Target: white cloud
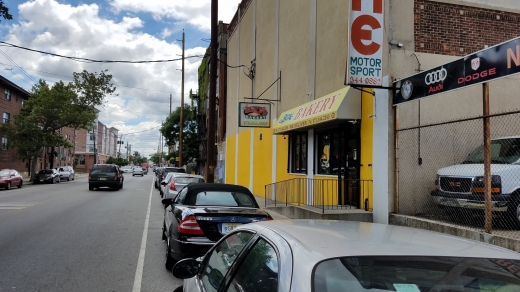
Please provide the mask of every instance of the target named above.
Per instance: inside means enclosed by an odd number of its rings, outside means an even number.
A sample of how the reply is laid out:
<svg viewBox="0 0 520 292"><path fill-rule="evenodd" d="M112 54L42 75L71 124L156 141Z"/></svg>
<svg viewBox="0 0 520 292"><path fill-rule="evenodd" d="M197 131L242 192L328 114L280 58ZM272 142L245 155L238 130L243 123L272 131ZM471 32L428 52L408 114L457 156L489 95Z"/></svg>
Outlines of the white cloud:
<svg viewBox="0 0 520 292"><path fill-rule="evenodd" d="M119 21L100 16L100 7L95 4L81 4L77 6L62 3L55 0L32 0L18 6L20 22L8 23L9 29L4 41L21 46L57 54L103 60L145 60L176 59L182 54L179 42L168 43L164 38L174 33L165 27L157 37L140 31L147 25L140 18L133 16L125 16ZM70 79L44 73L48 72L65 76L69 76L84 69L93 72L108 69L108 73L113 75L118 96L108 96L98 118L109 126L118 128L121 133L134 133L158 126L168 116L170 91L173 95L173 108L179 106L181 82L181 61L164 63L142 64L106 64L77 62L65 59L2 46L3 51L36 78L44 78L50 82L62 79L67 83ZM176 21L184 21L202 30L209 33L210 1L116 0L110 4L119 11L152 13L155 17L172 18ZM147 132L128 136L130 144L135 144L134 149L147 155L156 151L159 139L158 128ZM185 59L185 98L188 94L190 89L197 90L197 69L200 63L200 58ZM220 9L226 17L222 20L230 21L235 11L237 1L220 1ZM203 47L186 48L185 56L203 55L207 49ZM9 73L0 73L26 88L31 88ZM11 63L0 54L0 63Z"/></svg>
<svg viewBox="0 0 520 292"><path fill-rule="evenodd" d="M165 29L161 32L161 36L163 39L172 35L172 31L167 28L163 28Z"/></svg>
<svg viewBox="0 0 520 292"><path fill-rule="evenodd" d="M211 0L199 0L195 1L191 0L131 0L114 0L111 4L113 8L117 11L147 12L152 14L156 19L167 18L171 18L188 23L202 31L210 32L211 8ZM228 24L232 19L241 0L225 0L218 2L218 19Z"/></svg>

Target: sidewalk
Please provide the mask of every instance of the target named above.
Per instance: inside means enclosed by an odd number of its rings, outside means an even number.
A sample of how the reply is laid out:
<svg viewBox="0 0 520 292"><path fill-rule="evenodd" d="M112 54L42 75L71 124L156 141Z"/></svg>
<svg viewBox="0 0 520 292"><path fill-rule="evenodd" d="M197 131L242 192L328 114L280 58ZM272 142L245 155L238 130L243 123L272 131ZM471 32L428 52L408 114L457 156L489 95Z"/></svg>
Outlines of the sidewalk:
<svg viewBox="0 0 520 292"><path fill-rule="evenodd" d="M264 211L268 212L271 216L273 219L277 220L292 219L276 212L271 210L268 210L264 209ZM258 205L262 208L263 205L264 207L265 198L254 195Z"/></svg>

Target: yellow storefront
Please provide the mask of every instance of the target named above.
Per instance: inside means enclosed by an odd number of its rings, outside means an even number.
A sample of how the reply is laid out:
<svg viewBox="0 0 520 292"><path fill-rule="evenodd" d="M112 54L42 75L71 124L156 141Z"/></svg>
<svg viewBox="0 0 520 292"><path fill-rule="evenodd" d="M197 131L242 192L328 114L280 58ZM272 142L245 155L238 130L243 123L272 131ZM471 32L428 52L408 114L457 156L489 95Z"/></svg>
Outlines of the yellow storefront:
<svg viewBox="0 0 520 292"><path fill-rule="evenodd" d="M360 208L372 209L372 133L373 95L347 86L282 113L271 124L270 128L248 128L236 135L228 137L226 143L226 182L239 184L248 187L258 196L266 196L270 199L286 200L290 203L314 205L354 205Z"/></svg>

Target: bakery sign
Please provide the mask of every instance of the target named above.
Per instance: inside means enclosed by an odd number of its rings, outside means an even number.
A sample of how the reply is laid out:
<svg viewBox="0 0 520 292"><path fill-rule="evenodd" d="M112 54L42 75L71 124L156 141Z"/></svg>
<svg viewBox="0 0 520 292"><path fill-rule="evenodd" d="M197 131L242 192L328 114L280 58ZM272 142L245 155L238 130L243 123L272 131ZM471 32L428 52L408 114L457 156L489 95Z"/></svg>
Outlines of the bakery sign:
<svg viewBox="0 0 520 292"><path fill-rule="evenodd" d="M269 128L271 119L271 108L269 103L253 103L239 102L239 127L250 127Z"/></svg>

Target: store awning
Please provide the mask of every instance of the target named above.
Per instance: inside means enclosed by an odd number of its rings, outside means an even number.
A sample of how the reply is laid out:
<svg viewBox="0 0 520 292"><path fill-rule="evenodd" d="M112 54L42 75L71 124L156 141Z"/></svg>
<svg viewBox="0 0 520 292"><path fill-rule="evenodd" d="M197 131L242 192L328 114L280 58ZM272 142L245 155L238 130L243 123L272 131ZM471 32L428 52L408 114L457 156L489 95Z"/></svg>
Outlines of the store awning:
<svg viewBox="0 0 520 292"><path fill-rule="evenodd" d="M280 134L298 130L302 130L318 126L332 124L347 120L356 120L361 118L361 92L348 86L339 90L290 110L286 111L281 114L273 128L274 134Z"/></svg>

